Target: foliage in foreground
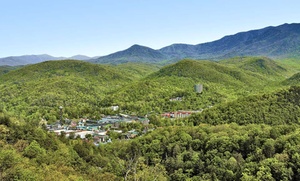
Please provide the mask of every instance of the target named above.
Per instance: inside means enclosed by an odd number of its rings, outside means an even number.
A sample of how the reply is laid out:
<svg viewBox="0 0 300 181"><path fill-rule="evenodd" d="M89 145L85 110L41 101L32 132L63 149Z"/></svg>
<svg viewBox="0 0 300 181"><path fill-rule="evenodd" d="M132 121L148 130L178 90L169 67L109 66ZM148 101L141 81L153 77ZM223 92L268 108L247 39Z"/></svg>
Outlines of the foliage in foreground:
<svg viewBox="0 0 300 181"><path fill-rule="evenodd" d="M234 123L213 126L203 124L194 127L184 126L171 126L157 129L143 136L133 140L125 141L114 140L111 144L102 145L98 147L94 146L91 140L71 139L49 133L39 127L34 123L24 123L0 113L0 129L1 135L0 148L0 180L38 180L42 178L46 180L153 180L261 180L299 180L300 146L300 126L296 124L290 125L279 125L273 126L262 124L251 124L240 126Z"/></svg>

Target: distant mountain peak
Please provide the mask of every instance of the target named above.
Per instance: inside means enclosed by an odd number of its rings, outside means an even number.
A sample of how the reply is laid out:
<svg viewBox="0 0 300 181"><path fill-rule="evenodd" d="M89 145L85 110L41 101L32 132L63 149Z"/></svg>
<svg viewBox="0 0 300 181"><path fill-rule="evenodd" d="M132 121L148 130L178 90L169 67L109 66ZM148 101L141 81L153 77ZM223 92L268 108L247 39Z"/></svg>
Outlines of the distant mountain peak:
<svg viewBox="0 0 300 181"><path fill-rule="evenodd" d="M96 59L91 60L91 62L98 63L110 63L114 64L130 62L142 62L155 63L160 61L167 58L166 57L166 56L158 51L148 47L135 44L130 47L129 48L122 51L117 52L106 56L100 57Z"/></svg>
<svg viewBox="0 0 300 181"><path fill-rule="evenodd" d="M77 55L70 57L69 58L69 59L82 60L87 60L92 58L84 55L77 54L79 55Z"/></svg>
<svg viewBox="0 0 300 181"><path fill-rule="evenodd" d="M133 45L127 49L123 51L130 51L134 50L143 51L157 51L149 47L136 44L135 44Z"/></svg>
<svg viewBox="0 0 300 181"><path fill-rule="evenodd" d="M135 44L130 47L131 48L148 48L150 47L142 46L144 45Z"/></svg>

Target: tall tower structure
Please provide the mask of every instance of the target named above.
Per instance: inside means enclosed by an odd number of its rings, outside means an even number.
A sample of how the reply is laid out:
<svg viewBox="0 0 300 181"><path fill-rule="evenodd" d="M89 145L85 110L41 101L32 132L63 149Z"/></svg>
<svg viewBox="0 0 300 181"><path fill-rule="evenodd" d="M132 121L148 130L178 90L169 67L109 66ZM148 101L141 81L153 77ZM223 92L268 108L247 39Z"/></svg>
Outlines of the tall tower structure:
<svg viewBox="0 0 300 181"><path fill-rule="evenodd" d="M203 85L201 84L196 84L195 86L194 84L194 89L196 93L202 93L203 89Z"/></svg>
<svg viewBox="0 0 300 181"><path fill-rule="evenodd" d="M60 114L60 123L62 126L63 122L62 115L62 111L63 107L61 106L59 106Z"/></svg>

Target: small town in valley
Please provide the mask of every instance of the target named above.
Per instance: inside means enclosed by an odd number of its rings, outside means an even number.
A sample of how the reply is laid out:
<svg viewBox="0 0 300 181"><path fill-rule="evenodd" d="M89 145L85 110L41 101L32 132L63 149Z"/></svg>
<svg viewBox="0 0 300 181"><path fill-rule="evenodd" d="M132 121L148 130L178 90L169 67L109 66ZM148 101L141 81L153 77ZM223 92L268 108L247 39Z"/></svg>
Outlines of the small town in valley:
<svg viewBox="0 0 300 181"><path fill-rule="evenodd" d="M58 121L52 124L46 124L46 128L51 132L53 132L57 135L64 135L67 137L71 138L92 139L95 145L97 145L112 142L111 136L112 134L117 135L117 138L122 139L131 139L137 136L145 133L150 130L148 128L149 123L149 119L146 117L131 116L123 114L119 115L111 116L105 116L99 120L84 119L84 117L78 121L74 121L67 119L62 120L64 121ZM133 129L127 131L126 124L130 124L128 123L138 124L140 129L139 130Z"/></svg>

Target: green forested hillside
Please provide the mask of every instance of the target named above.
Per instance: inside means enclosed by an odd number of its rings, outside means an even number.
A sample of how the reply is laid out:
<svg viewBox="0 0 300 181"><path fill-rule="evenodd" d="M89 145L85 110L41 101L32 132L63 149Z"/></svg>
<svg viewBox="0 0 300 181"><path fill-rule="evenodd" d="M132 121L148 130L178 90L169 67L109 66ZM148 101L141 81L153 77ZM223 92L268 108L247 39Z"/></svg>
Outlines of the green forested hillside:
<svg viewBox="0 0 300 181"><path fill-rule="evenodd" d="M297 73L295 74L282 82L283 85L291 86L294 85L299 85L300 83L300 73Z"/></svg>
<svg viewBox="0 0 300 181"><path fill-rule="evenodd" d="M0 76L3 74L5 74L12 70L14 70L20 67L16 66L0 66Z"/></svg>
<svg viewBox="0 0 300 181"><path fill-rule="evenodd" d="M158 71L161 67L160 65L143 63L139 63L129 62L130 63L118 64L116 67L120 73L127 75L129 74L130 77L139 80L137 79L143 78L152 73Z"/></svg>
<svg viewBox="0 0 300 181"><path fill-rule="evenodd" d="M231 65L232 65L240 68L246 70L253 72L270 75L281 75L287 71L286 68L282 67L283 66L278 65L278 63L271 59L266 57L236 57L226 60L221 61L219 62L224 64Z"/></svg>
<svg viewBox="0 0 300 181"><path fill-rule="evenodd" d="M194 127L171 127L159 129L152 133L138 139L130 143L130 150L126 151L132 154L123 155L125 148L118 153L119 157L127 159L133 159L139 165L145 165L154 167L159 167L160 172L155 174L161 177L163 176L169 180L243 180L299 180L299 159L297 156L299 153L299 139L297 138L299 133L299 126L293 125L267 126L269 125L252 124L244 126L239 126L235 124L227 124L218 126L202 125ZM130 178L146 178L142 174L151 169L139 170L141 168L148 168L145 166L136 168L132 166L129 173Z"/></svg>
<svg viewBox="0 0 300 181"><path fill-rule="evenodd" d="M72 180L221 180L259 181L264 180L299 180L300 128L299 122L300 112L300 87L292 86L298 84L298 66L294 60L293 63L275 62L269 59L257 57L244 57L218 62L183 60L171 65L160 67L155 65L128 63L115 66L90 64L85 62L71 60L46 62L11 70L0 76L0 180ZM113 113L104 108L114 105L119 105L122 112L135 113L139 115L150 113L150 127L154 129L132 140L120 140L112 138L112 143L95 146L91 138L68 138L63 134L58 136L45 130L39 123L42 118L52 121L58 120L58 108L61 104L64 108L64 118L78 118L82 117L95 118L102 113ZM181 110L204 110L185 119L169 119L160 117L160 113L167 111ZM194 84L203 84L203 92L199 94L194 91ZM169 100L180 96L178 101Z"/></svg>
<svg viewBox="0 0 300 181"><path fill-rule="evenodd" d="M215 62L207 61L181 60L177 63L163 67L159 71L155 72L142 80L126 86L121 89L117 90L110 96L107 97L107 102L111 101L111 104L117 104L126 110L133 110L145 114L150 111L160 112L180 109L197 110L206 108L213 105L234 100L239 97L258 93L267 92L274 89L281 80L284 80L284 76L279 73L267 75L261 73L227 65ZM202 84L204 88L203 93L199 94L195 93L194 88L194 84ZM170 99L175 97L183 97L182 101L170 101ZM281 71L285 71L283 67Z"/></svg>
<svg viewBox="0 0 300 181"><path fill-rule="evenodd" d="M96 65L81 61L73 60L62 60L58 61L48 61L41 63L25 66L21 70L13 71L8 74L1 77L1 82L8 81L18 81L20 82L29 80L30 81L35 80L39 80L47 78L52 78L59 77L76 76L81 77L85 76L91 80L95 79L101 82L109 81L113 81L113 79L120 79L124 77L123 75L117 73L114 69L109 66L101 65Z"/></svg>
<svg viewBox="0 0 300 181"><path fill-rule="evenodd" d="M51 61L33 65L26 66L20 69L8 73L1 76L0 83L0 107L8 112L12 112L16 115L23 117L31 116L32 118L39 119L43 117L47 120L56 120L58 113L57 109L61 104L65 109L64 116L74 118L86 115L99 115L99 110L101 106L100 102L106 93L134 80L131 74L121 73L114 68L107 66L90 64L85 62L69 60L65 60L63 61Z"/></svg>
<svg viewBox="0 0 300 181"><path fill-rule="evenodd" d="M158 66L138 63L128 63L115 66L101 65L96 65L84 62L71 60L57 61L51 61L33 65L26 66L20 69L8 73L1 76L0 82L1 108L24 118L29 116L36 118L44 118L47 120L57 120L58 112L57 108L61 105L65 108L64 117L77 118L84 116L99 116L101 108L117 105L124 111L143 115L149 112L161 113L162 112L182 109L189 110L197 110L204 109L213 105L234 100L240 97L272 90L277 86L279 80L281 81L285 79L280 73L285 73L285 69L276 65L272 60L266 60L272 63L267 63L264 68L254 66L250 69L241 68L240 65L244 65L249 62L255 62L261 60L258 58L249 58L243 63L240 62L232 67L233 61L229 64L206 61L182 60L177 63L160 68ZM195 93L194 88L194 84L202 84L204 88L203 93L199 94ZM182 97L181 101L170 101L170 98ZM264 69L266 72L261 73Z"/></svg>
<svg viewBox="0 0 300 181"><path fill-rule="evenodd" d="M261 124L261 123L273 125L292 124L299 124L300 110L300 87L291 87L291 88L274 93L261 95L251 96L245 98L241 98L235 101L226 104L222 104L212 108L205 110L200 114L194 115L188 120L191 121L196 125L202 123L216 124L231 123L236 123L241 125L248 124Z"/></svg>
<svg viewBox="0 0 300 181"><path fill-rule="evenodd" d="M92 147L92 143L84 142L79 139L77 140L67 140L64 136L60 137L37 126L38 125L35 121L25 122L9 117L0 111L0 180L30 180L34 181L41 180L98 180L101 178L105 178L113 174L105 174L105 172L101 173L99 168L102 161L98 152L98 158L94 158L95 160L100 159L97 166L94 164L90 166L84 159L78 147L88 147L90 152L97 147Z"/></svg>

